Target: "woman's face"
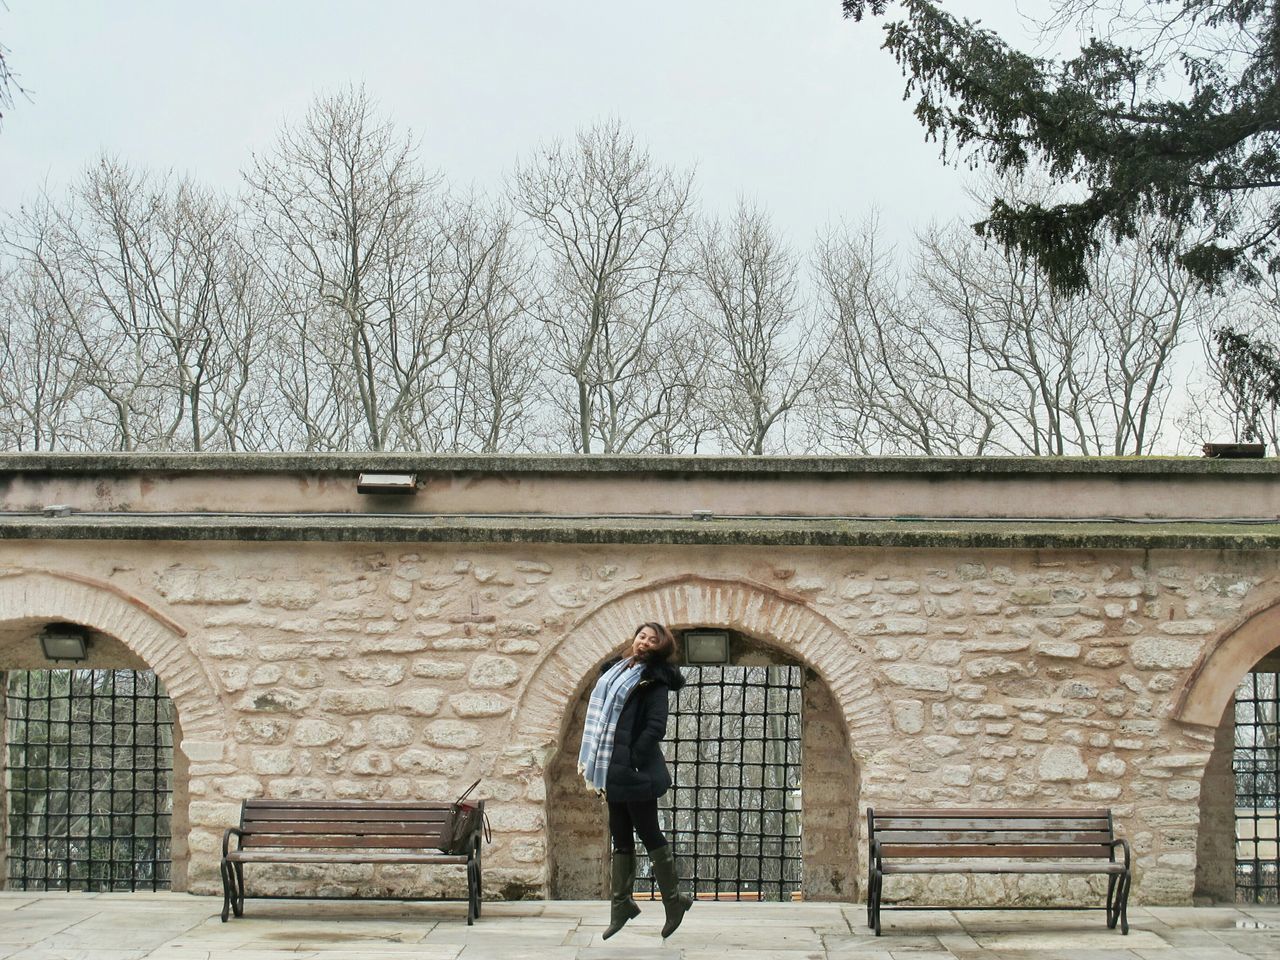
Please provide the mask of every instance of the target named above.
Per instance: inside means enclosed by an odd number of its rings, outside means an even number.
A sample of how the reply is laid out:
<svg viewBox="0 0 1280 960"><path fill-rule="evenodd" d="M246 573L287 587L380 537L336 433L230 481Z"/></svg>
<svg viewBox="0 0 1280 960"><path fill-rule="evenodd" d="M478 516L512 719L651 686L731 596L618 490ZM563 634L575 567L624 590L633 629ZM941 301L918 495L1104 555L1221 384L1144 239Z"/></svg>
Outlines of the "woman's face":
<svg viewBox="0 0 1280 960"><path fill-rule="evenodd" d="M639 657L660 646L660 641L658 636L652 628L646 626L637 632L633 640L633 645L631 653L632 657Z"/></svg>

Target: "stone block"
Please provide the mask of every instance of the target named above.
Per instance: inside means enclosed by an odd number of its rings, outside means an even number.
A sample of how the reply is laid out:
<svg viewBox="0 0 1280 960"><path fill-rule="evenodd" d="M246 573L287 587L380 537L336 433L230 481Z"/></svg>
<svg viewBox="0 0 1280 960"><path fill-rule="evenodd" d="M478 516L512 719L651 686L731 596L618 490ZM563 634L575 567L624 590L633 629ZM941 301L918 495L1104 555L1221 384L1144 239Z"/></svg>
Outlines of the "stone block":
<svg viewBox="0 0 1280 960"><path fill-rule="evenodd" d="M487 649L491 642L487 637L445 637L431 641L431 649L442 651L478 651Z"/></svg>
<svg viewBox="0 0 1280 960"><path fill-rule="evenodd" d="M213 778L212 785L222 796L234 799L245 799L262 796L262 782L256 777L247 775Z"/></svg>
<svg viewBox="0 0 1280 960"><path fill-rule="evenodd" d="M335 725L326 721L314 718L305 718L298 721L293 732L293 741L296 745L307 747L328 745L336 742L342 737L342 730Z"/></svg>
<svg viewBox="0 0 1280 960"><path fill-rule="evenodd" d="M918 700L894 700L891 705L894 726L902 733L911 734L919 733L924 728L924 707L922 702Z"/></svg>
<svg viewBox="0 0 1280 960"><path fill-rule="evenodd" d="M477 689L495 690L508 688L518 683L521 677L521 670L516 662L507 657L495 655L480 655L475 658L467 677L469 685Z"/></svg>
<svg viewBox="0 0 1280 960"><path fill-rule="evenodd" d="M257 593L257 601L260 606L295 611L310 609L319 600L319 589L311 583L299 581L270 582L259 587Z"/></svg>
<svg viewBox="0 0 1280 960"><path fill-rule="evenodd" d="M405 677L405 665L399 661L362 659L348 662L339 666L338 671L349 680L364 684L390 686L397 684Z"/></svg>
<svg viewBox="0 0 1280 960"><path fill-rule="evenodd" d="M442 751L419 748L409 748L397 754L392 761L395 768L405 773L418 774L428 773L441 774L451 777L458 776L467 765L468 755L457 751Z"/></svg>
<svg viewBox="0 0 1280 960"><path fill-rule="evenodd" d="M972 678L979 679L1025 673L1023 665L1015 661L997 657L978 658L965 664L965 672Z"/></svg>
<svg viewBox="0 0 1280 960"><path fill-rule="evenodd" d="M1041 756L1038 768L1039 779L1048 782L1059 782L1082 781L1088 777L1088 769L1078 748L1069 745L1065 746L1051 746L1045 749Z"/></svg>
<svg viewBox="0 0 1280 960"><path fill-rule="evenodd" d="M527 639L500 639L497 643L497 649L499 653L520 655L540 653L541 645L538 641Z"/></svg>
<svg viewBox="0 0 1280 960"><path fill-rule="evenodd" d="M467 749L479 745L483 740L479 727L474 724L453 720L436 720L428 725L424 735L425 742L436 747L455 749Z"/></svg>
<svg viewBox="0 0 1280 960"><path fill-rule="evenodd" d="M246 603L251 599L250 584L231 576L214 571L202 570L179 566L173 566L161 573L156 582L156 591L171 604L230 605Z"/></svg>
<svg viewBox="0 0 1280 960"><path fill-rule="evenodd" d="M922 618L914 617L899 617L897 618L871 619L862 621L854 625L854 632L860 635L866 636L889 635L893 636L924 635L928 632L929 626L928 621Z"/></svg>
<svg viewBox="0 0 1280 960"><path fill-rule="evenodd" d="M292 749L264 750L254 750L250 758L252 768L256 774L276 776L286 775L292 772L298 755Z"/></svg>
<svg viewBox="0 0 1280 960"><path fill-rule="evenodd" d="M539 807L528 805L489 804L486 808L492 826L495 832L510 833L534 833L542 830L544 823L543 812Z"/></svg>
<svg viewBox="0 0 1280 960"><path fill-rule="evenodd" d="M306 710L316 699L316 693L295 691L281 687L247 693L237 702L236 709L246 712L277 713L296 715Z"/></svg>
<svg viewBox="0 0 1280 960"><path fill-rule="evenodd" d="M1069 642L1040 641L1036 646L1036 653L1041 656L1057 659L1078 659L1082 649L1079 643Z"/></svg>
<svg viewBox="0 0 1280 960"><path fill-rule="evenodd" d="M330 786L328 781L318 778L292 777L275 779L268 782L268 791L271 796L281 799L302 799L311 800L328 799Z"/></svg>
<svg viewBox="0 0 1280 960"><path fill-rule="evenodd" d="M416 660L412 665L411 670L412 676L433 679L457 679L463 677L466 672L466 665L458 662L442 660Z"/></svg>
<svg viewBox="0 0 1280 960"><path fill-rule="evenodd" d="M929 752L938 756L949 756L960 752L963 748L960 741L953 737L941 735L931 735L923 738L922 743Z"/></svg>
<svg viewBox="0 0 1280 960"><path fill-rule="evenodd" d="M527 605L537 598L538 593L536 589L526 588L514 590L505 595L502 599L502 603L510 609L516 609Z"/></svg>
<svg viewBox="0 0 1280 960"><path fill-rule="evenodd" d="M884 668L884 674L890 682L912 689L940 692L945 692L949 685L949 675L945 670L911 664L892 664Z"/></svg>
<svg viewBox="0 0 1280 960"><path fill-rule="evenodd" d="M566 609L576 609L586 606L590 600L591 596L587 588L576 585L561 585L550 588L548 595L555 604Z"/></svg>
<svg viewBox="0 0 1280 960"><path fill-rule="evenodd" d="M239 721L234 731L235 741L246 744L282 744L289 735L291 721L284 718L247 718Z"/></svg>
<svg viewBox="0 0 1280 960"><path fill-rule="evenodd" d="M439 712L444 700L444 693L440 690L432 688L420 688L402 693L396 699L397 707L413 715L426 717L433 716Z"/></svg>
<svg viewBox="0 0 1280 960"><path fill-rule="evenodd" d="M1185 641L1146 636L1137 638L1132 645L1130 656L1135 667L1146 670L1158 670L1183 669L1194 665L1200 655L1201 643L1197 641Z"/></svg>
<svg viewBox="0 0 1280 960"><path fill-rule="evenodd" d="M222 828L239 825L241 809L241 804L235 803L194 800L188 804L188 812L192 826L200 826Z"/></svg>
<svg viewBox="0 0 1280 960"><path fill-rule="evenodd" d="M368 724L368 737L376 745L387 748L407 745L415 740L415 732L412 724L403 717L385 715L372 717Z"/></svg>
<svg viewBox="0 0 1280 960"><path fill-rule="evenodd" d="M221 741L206 741L191 739L183 739L180 744L181 751L189 761L195 763L220 761L224 756L227 745Z"/></svg>
<svg viewBox="0 0 1280 960"><path fill-rule="evenodd" d="M431 643L428 639L418 636L392 635L381 635L364 638L358 641L356 649L362 654L383 653L411 653L418 652L428 649Z"/></svg>
<svg viewBox="0 0 1280 960"><path fill-rule="evenodd" d="M385 776L391 772L392 764L390 756L386 752L369 750L362 752L353 758L349 768L352 774L362 776Z"/></svg>
<svg viewBox="0 0 1280 960"><path fill-rule="evenodd" d="M273 663L260 666L252 671L251 679L251 683L255 685L269 685L277 683L283 676L283 670L279 665Z"/></svg>
<svg viewBox="0 0 1280 960"><path fill-rule="evenodd" d="M457 717L466 718L492 717L506 715L512 710L514 703L510 698L497 694L460 694L449 697L449 705Z"/></svg>
<svg viewBox="0 0 1280 960"><path fill-rule="evenodd" d="M356 715L388 711L391 706L390 694L383 690L353 688L351 689L327 690L321 693L319 705L321 710L346 715Z"/></svg>

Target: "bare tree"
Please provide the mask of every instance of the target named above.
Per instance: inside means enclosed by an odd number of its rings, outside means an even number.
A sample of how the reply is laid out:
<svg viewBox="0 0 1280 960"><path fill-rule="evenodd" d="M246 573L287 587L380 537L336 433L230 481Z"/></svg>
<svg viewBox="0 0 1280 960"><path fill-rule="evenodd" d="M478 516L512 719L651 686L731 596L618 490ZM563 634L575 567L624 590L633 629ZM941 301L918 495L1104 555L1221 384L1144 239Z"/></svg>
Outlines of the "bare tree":
<svg viewBox="0 0 1280 960"><path fill-rule="evenodd" d="M770 434L788 415L805 394L817 370L821 352L811 335L813 323L801 290L798 260L779 238L766 212L742 201L727 224L707 223L698 239L694 271L694 313L706 320L715 338L718 375L714 389L719 427L730 448L747 455L763 455Z"/></svg>
<svg viewBox="0 0 1280 960"><path fill-rule="evenodd" d="M475 309L464 319L450 345L441 391L445 401L437 407L438 450L475 450L488 453L526 448L536 413L541 366L532 311L536 309L536 296L531 282L529 257L517 238L508 211L486 210L476 205L474 230L469 231L470 242L478 248L474 258L482 263L476 279Z"/></svg>
<svg viewBox="0 0 1280 960"><path fill-rule="evenodd" d="M436 195L436 179L420 170L411 138L399 135L360 88L317 100L300 124L286 128L271 154L257 159L246 177L261 261L279 312L290 328L292 348L280 370L281 389L307 449L390 448L419 449L432 444L424 417L431 409L451 337L475 309L475 294L493 244L478 243L472 204L455 205Z"/></svg>
<svg viewBox="0 0 1280 960"><path fill-rule="evenodd" d="M975 400L975 372L966 353L944 339L931 336L932 317L923 313L910 276L904 275L894 251L884 245L874 217L855 230L843 225L818 238L815 255L819 303L830 344L815 391L817 397L813 427L818 449L844 453L956 455L987 453L996 424Z"/></svg>
<svg viewBox="0 0 1280 960"><path fill-rule="evenodd" d="M1192 325L1209 304L1192 280L1161 256L1159 238L1145 228L1137 238L1108 246L1093 264L1089 292L1074 296L1056 295L1034 263L1015 252L985 247L962 227L934 228L919 238L915 268L903 274L880 249L873 230L854 240L846 232L829 235L819 246L819 276L838 362L827 369L831 408L847 415L830 434L848 434L864 450L958 454L998 453L1119 455L1151 453L1161 441L1177 353Z"/></svg>
<svg viewBox="0 0 1280 960"><path fill-rule="evenodd" d="M20 262L0 277L0 448L21 451L80 449L86 444L79 405L84 387L81 365L74 351L72 332L56 292L35 265Z"/></svg>
<svg viewBox="0 0 1280 960"><path fill-rule="evenodd" d="M552 397L563 418L568 442L576 451L613 453L642 448L651 438L651 426L665 416L683 388L678 365L667 362L665 338L679 316L685 242L690 220L692 175L657 166L619 122L612 121L579 131L572 145L554 144L518 166L512 188L514 206L526 216L541 247L544 287L537 311L546 345L547 362L565 380Z"/></svg>
<svg viewBox="0 0 1280 960"><path fill-rule="evenodd" d="M188 181L138 172L106 156L90 168L65 198L42 197L7 222L3 234L10 255L41 276L43 285L57 298L83 384L99 395L88 415L99 422L95 443L117 449L201 449L227 444L227 395L242 393L255 373L236 364L235 355L254 346L246 331L245 289L252 279L240 251L236 213L227 202Z"/></svg>
<svg viewBox="0 0 1280 960"><path fill-rule="evenodd" d="M1280 448L1280 418L1275 405L1266 400L1267 385L1240 383L1239 356L1223 350L1225 333L1228 340L1242 338L1248 346L1274 351L1280 339L1280 279L1272 275L1253 287L1236 288L1216 297L1197 316L1198 363L1189 376L1187 401L1178 419L1179 435L1185 449L1196 451L1207 441L1230 439L1237 442L1254 439L1264 442L1272 453Z"/></svg>

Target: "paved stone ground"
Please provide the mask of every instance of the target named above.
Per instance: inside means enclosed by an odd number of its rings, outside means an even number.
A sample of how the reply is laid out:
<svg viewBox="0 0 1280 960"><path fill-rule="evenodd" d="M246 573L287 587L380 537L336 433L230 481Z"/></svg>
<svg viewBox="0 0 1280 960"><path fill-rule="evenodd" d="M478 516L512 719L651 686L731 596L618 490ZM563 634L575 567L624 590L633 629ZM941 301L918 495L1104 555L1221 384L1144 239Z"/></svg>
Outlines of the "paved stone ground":
<svg viewBox="0 0 1280 960"><path fill-rule="evenodd" d="M1237 960L1241 958L1280 958L1280 908L1132 908L1130 936L1106 929L1100 912L904 912L888 915L884 936L876 938L864 927L864 909L852 904L760 904L698 903L676 935L664 945L659 936L660 904L642 904L645 912L614 939L601 943L606 908L600 901L487 903L481 921L467 928L460 904L387 904L363 902L249 901L246 918L220 923L220 900L176 894L4 894L0 895L0 960L306 960L413 958L417 960L592 960L658 958L665 960L1001 960Z"/></svg>

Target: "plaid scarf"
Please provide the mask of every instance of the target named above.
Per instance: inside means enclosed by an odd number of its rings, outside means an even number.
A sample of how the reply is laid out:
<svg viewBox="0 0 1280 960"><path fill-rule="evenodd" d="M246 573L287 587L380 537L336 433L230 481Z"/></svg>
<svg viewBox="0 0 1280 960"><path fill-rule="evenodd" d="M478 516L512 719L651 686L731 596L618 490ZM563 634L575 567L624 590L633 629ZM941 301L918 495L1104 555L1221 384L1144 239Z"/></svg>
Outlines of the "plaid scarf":
<svg viewBox="0 0 1280 960"><path fill-rule="evenodd" d="M633 665L625 658L603 674L597 682L590 697L579 757L578 769L588 786L603 792L612 755L617 723L628 696L640 679L643 668L629 669Z"/></svg>

